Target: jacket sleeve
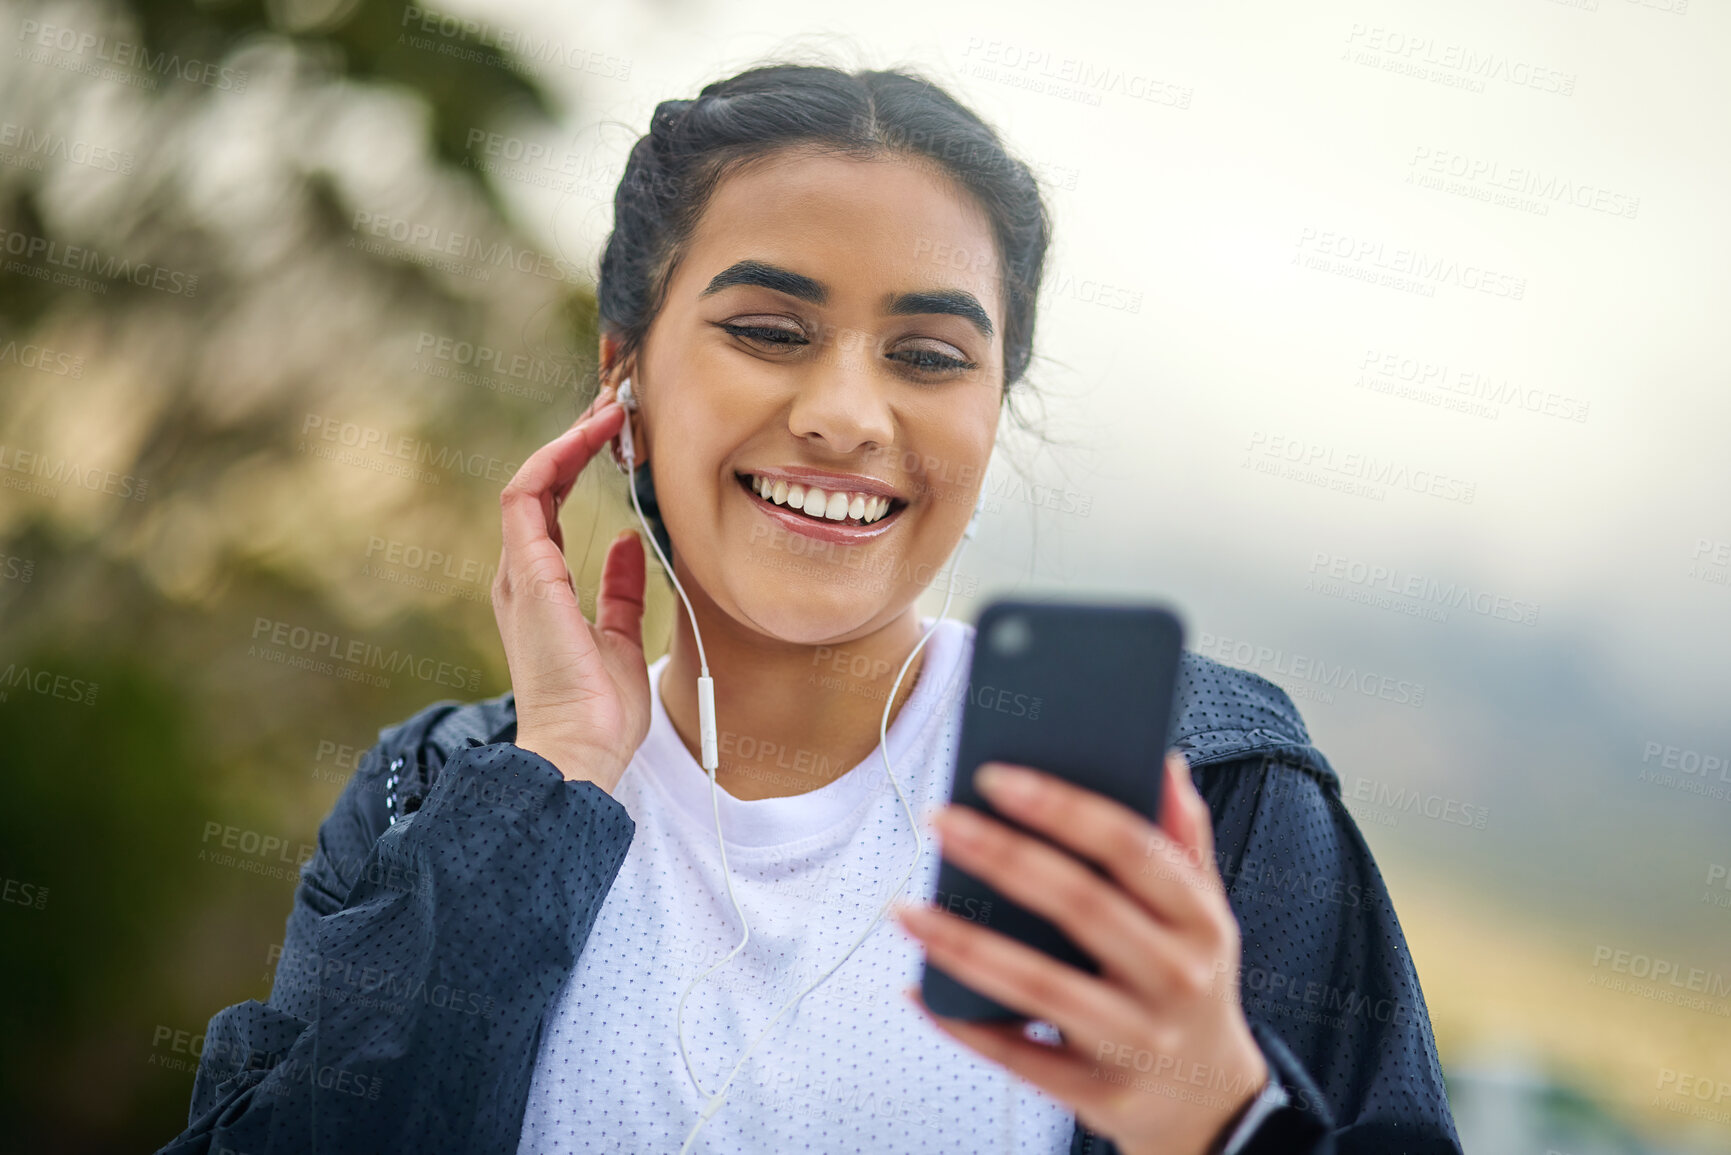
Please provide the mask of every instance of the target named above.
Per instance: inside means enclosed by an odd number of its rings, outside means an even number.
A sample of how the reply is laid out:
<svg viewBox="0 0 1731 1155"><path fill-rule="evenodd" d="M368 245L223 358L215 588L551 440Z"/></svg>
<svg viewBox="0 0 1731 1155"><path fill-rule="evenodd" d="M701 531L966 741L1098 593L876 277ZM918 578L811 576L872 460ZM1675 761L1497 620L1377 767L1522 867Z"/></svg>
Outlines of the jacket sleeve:
<svg viewBox="0 0 1731 1155"><path fill-rule="evenodd" d="M381 736L320 828L317 852L302 872L268 1004L250 1000L221 1011L209 1022L185 1131L160 1150L174 1154L216 1151L273 1152L508 1151L514 1148L524 1103L506 1088L525 1090L543 1013L580 953L635 833L624 807L593 783L566 781L549 762L508 742L483 743L471 738L445 762L418 809L389 826L384 803L384 777L405 732L427 729L426 712Z"/></svg>
<svg viewBox="0 0 1731 1155"><path fill-rule="evenodd" d="M1243 935L1238 990L1251 1030L1290 1102L1272 1113L1241 1150L1247 1155L1304 1152L1362 1155L1459 1155L1460 1151L1423 995L1393 905L1367 845L1339 796L1335 776L1312 750L1300 749L1198 768L1196 783L1213 810L1219 868Z"/></svg>

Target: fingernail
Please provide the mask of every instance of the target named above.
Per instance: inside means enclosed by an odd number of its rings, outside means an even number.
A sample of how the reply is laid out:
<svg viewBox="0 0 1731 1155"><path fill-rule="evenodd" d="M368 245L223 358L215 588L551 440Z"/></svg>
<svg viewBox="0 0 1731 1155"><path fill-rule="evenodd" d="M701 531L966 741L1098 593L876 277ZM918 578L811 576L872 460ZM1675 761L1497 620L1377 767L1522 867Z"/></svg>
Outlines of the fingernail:
<svg viewBox="0 0 1731 1155"><path fill-rule="evenodd" d="M984 763L975 773L975 782L977 788L996 801L1014 804L1031 801L1040 789L1037 777L1026 770L1001 763Z"/></svg>

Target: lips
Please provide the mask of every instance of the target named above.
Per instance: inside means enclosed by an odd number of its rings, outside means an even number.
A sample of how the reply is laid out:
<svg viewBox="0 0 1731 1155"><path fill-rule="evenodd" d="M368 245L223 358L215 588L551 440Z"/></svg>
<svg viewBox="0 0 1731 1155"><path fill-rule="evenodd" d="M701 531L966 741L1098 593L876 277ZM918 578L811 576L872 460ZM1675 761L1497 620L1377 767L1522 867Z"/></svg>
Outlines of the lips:
<svg viewBox="0 0 1731 1155"><path fill-rule="evenodd" d="M737 475L742 485L752 492L759 501L776 508L780 512L814 522L840 526L861 527L877 525L894 516L907 504L904 500L885 494L844 487L830 488L771 475L743 473Z"/></svg>

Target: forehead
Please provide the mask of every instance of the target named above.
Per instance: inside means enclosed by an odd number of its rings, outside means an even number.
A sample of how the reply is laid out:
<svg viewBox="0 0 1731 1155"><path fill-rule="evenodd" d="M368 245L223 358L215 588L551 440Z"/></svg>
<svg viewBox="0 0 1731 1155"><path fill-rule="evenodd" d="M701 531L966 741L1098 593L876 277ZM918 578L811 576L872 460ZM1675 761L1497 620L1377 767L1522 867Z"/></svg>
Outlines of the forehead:
<svg viewBox="0 0 1731 1155"><path fill-rule="evenodd" d="M957 288L972 292L994 317L1001 318L998 256L989 218L972 194L934 162L897 156L867 159L786 150L741 166L720 181L690 239L681 271L706 279L720 269L748 256L826 281L838 302L849 297L871 297L914 289Z"/></svg>

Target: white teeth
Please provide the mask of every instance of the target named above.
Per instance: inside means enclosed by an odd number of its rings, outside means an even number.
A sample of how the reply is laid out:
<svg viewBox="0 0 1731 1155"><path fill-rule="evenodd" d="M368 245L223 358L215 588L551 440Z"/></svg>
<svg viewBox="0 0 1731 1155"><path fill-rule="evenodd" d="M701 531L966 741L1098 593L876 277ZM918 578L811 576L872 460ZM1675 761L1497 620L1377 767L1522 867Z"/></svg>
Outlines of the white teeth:
<svg viewBox="0 0 1731 1155"><path fill-rule="evenodd" d="M750 475L751 490L768 501L802 511L812 517L838 521L850 519L868 525L884 517L889 510L891 498L839 491L833 492L783 480Z"/></svg>

